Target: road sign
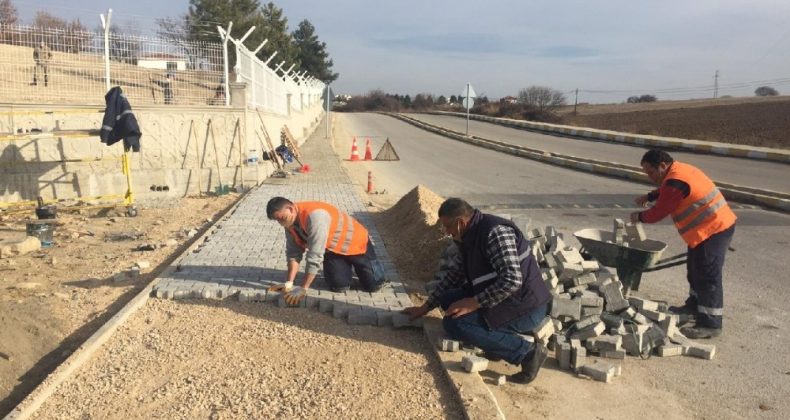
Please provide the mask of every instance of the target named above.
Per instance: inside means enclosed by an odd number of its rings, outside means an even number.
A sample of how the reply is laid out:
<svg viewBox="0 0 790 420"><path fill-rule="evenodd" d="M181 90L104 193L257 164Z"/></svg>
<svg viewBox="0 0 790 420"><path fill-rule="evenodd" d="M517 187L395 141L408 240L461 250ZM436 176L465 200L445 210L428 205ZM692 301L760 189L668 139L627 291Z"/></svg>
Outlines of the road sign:
<svg viewBox="0 0 790 420"><path fill-rule="evenodd" d="M471 84L467 84L464 88L461 97L465 98L469 97L470 98L476 98L477 96Z"/></svg>
<svg viewBox="0 0 790 420"><path fill-rule="evenodd" d="M464 108L469 109L473 107L474 105L474 97L469 97L471 98L464 98L462 101Z"/></svg>

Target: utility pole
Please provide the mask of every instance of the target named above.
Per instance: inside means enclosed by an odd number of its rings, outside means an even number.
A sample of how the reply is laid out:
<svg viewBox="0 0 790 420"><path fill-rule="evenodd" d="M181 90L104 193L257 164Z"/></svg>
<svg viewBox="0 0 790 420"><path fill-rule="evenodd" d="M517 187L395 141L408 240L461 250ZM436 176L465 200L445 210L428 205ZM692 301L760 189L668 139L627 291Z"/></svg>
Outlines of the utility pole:
<svg viewBox="0 0 790 420"><path fill-rule="evenodd" d="M718 98L718 85L719 71L717 70L715 71L714 80L714 94L713 98L716 99Z"/></svg>
<svg viewBox="0 0 790 420"><path fill-rule="evenodd" d="M330 93L331 91L329 82L327 82L326 87L326 91L325 95L326 99L326 129L325 138L328 139L330 138Z"/></svg>
<svg viewBox="0 0 790 420"><path fill-rule="evenodd" d="M577 115L578 94L578 88L576 88L575 90L575 94L574 111L574 115Z"/></svg>

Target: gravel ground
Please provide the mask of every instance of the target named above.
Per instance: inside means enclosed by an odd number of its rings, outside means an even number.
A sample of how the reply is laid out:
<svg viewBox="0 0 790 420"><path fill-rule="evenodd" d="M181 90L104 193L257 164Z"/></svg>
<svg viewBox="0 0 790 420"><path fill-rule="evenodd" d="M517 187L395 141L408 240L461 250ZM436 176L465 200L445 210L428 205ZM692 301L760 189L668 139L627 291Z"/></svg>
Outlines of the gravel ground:
<svg viewBox="0 0 790 420"><path fill-rule="evenodd" d="M45 403L34 418L335 418L339 415L347 419L378 418L461 418L463 412L421 331L349 325L319 312L275 307L269 304L208 301L180 301L151 300L126 323L86 366Z"/></svg>

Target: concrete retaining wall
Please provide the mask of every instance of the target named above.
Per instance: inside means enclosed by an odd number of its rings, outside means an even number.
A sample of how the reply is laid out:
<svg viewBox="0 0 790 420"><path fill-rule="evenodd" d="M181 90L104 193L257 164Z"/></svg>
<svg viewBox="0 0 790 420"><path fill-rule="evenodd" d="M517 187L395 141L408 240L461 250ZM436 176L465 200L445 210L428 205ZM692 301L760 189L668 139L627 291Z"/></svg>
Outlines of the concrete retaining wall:
<svg viewBox="0 0 790 420"><path fill-rule="evenodd" d="M263 136L263 126L267 131L275 148L280 145L280 130L286 125L300 145L317 126L323 115L320 100L301 111L286 117L261 113L242 107L220 108L216 107L132 106L143 133L141 152L132 154L132 185L136 198L151 199L197 194L199 190L210 192L220 183L233 187L257 185L275 170L271 163L260 159L262 150L270 150ZM40 195L47 200L85 198L108 195L123 195L127 188L126 178L121 171L122 146L119 142L109 147L100 142L98 135L103 116L103 108L74 106L30 105L21 106L0 104L0 135L0 203L16 203L33 200ZM258 155L258 164L246 165L248 155ZM216 152L210 135L209 120L216 138ZM152 191L151 186L167 186L169 191ZM42 133L23 131L41 129ZM195 129L190 137L190 126Z"/></svg>

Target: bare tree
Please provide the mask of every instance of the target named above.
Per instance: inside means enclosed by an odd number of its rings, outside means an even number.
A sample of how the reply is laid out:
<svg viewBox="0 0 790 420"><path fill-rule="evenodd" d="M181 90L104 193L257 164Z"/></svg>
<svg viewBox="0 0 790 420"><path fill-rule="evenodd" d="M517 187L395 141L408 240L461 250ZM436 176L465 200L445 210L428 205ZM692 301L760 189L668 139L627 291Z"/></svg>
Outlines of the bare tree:
<svg viewBox="0 0 790 420"><path fill-rule="evenodd" d="M547 87L539 86L529 86L531 87L521 89L518 94L519 102L529 105L536 108L538 112L552 111L555 108L566 104L566 99L562 92Z"/></svg>
<svg viewBox="0 0 790 420"><path fill-rule="evenodd" d="M13 25L18 23L18 16L16 7L13 4L11 0L0 0L0 25Z"/></svg>

